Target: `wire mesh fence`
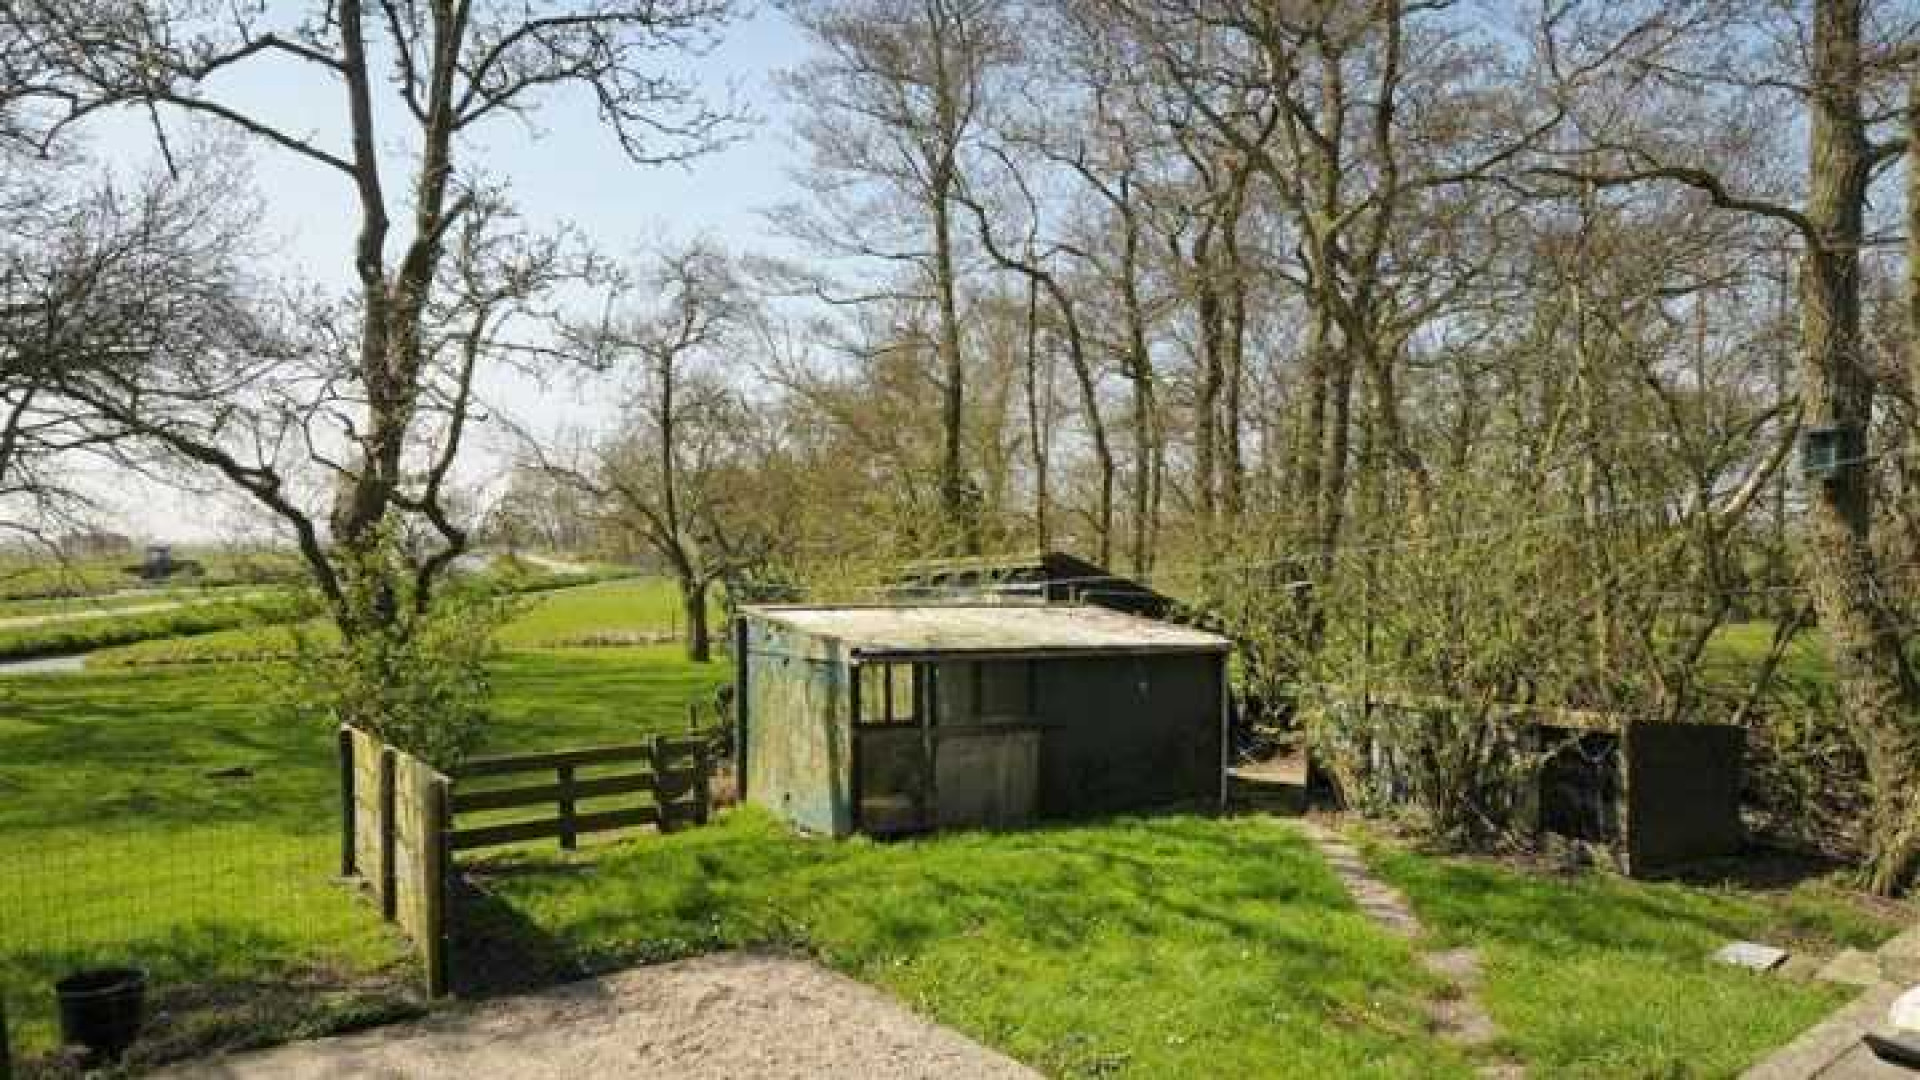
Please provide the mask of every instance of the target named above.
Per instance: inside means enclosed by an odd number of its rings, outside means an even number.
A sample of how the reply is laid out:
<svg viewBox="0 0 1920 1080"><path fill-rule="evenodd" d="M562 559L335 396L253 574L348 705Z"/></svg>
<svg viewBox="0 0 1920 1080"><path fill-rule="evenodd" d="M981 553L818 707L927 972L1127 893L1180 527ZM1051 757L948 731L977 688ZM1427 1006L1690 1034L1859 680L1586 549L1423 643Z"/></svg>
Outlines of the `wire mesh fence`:
<svg viewBox="0 0 1920 1080"><path fill-rule="evenodd" d="M328 732L291 724L265 707L223 707L213 716L168 708L181 675L135 679L124 699L108 700L97 689L84 701L60 692L61 679L11 681L0 687L0 999L5 1001L15 1066L32 1076L61 1042L53 983L72 972L123 965L148 972L147 1021L135 1060L159 1060L286 1030L324 1030L329 1015L389 1007L409 996L405 948L352 883L340 879L338 786Z"/></svg>

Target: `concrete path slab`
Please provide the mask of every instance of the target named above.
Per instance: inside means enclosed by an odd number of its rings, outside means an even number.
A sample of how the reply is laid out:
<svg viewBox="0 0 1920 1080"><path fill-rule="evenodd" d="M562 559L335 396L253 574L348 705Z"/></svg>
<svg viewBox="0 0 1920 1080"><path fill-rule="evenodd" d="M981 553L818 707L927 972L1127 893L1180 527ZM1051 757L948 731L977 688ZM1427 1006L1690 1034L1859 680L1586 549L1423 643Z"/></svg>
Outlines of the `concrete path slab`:
<svg viewBox="0 0 1920 1080"><path fill-rule="evenodd" d="M1033 1070L915 1014L881 992L799 958L764 952L736 952L634 970L529 995L448 1010L421 1021L174 1068L159 1075L180 1080L318 1080L338 1077L407 1080L559 1080L563 1078L805 1078L839 1076L897 1080L946 1077L988 1080L1038 1080Z"/></svg>
<svg viewBox="0 0 1920 1080"><path fill-rule="evenodd" d="M1859 997L1803 1033L1790 1044L1743 1074L1743 1080L1912 1080L1917 1072L1879 1060L1861 1041L1866 1031L1886 1029L1891 1003L1912 984L1907 974L1920 959L1920 927L1913 927L1884 944L1872 954L1842 955L1843 963L1829 964L1818 976L1843 983L1860 981L1865 987Z"/></svg>

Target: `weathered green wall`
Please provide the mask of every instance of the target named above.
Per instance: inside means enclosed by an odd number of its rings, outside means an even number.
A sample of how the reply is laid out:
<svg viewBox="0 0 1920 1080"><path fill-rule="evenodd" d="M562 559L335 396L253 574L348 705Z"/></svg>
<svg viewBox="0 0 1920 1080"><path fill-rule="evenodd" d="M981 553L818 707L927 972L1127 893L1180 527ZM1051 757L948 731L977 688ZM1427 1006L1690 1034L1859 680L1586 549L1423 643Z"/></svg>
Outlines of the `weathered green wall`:
<svg viewBox="0 0 1920 1080"><path fill-rule="evenodd" d="M849 669L842 661L819 659L819 644L765 622L749 621L747 638L747 798L804 828L834 836L852 831L850 788L851 733L847 708Z"/></svg>

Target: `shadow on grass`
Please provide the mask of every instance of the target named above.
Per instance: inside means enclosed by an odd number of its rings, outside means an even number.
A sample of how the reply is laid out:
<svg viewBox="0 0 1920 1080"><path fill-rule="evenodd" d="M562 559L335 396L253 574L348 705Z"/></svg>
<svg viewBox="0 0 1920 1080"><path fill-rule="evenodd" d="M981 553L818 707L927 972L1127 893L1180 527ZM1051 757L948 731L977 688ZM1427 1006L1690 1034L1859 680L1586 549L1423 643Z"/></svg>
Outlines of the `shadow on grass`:
<svg viewBox="0 0 1920 1080"><path fill-rule="evenodd" d="M491 891L492 882L504 874L527 872L525 867L497 863L484 878L457 874L449 888L448 907L450 988L457 997L478 999L520 993L581 978L593 973L562 942ZM583 867L547 867L541 872L565 874L587 870Z"/></svg>
<svg viewBox="0 0 1920 1080"><path fill-rule="evenodd" d="M169 933L117 944L109 958L99 950L29 950L9 955L0 965L0 982L7 990L9 1012L21 1058L21 1078L81 1075L77 1058L53 1048L58 1040L52 983L66 974L105 963L131 964L149 972L149 985L142 1034L125 1059L128 1067L149 1067L220 1052L242 1050L342 1032L421 1014L411 965L396 963L372 970L354 970L307 959L308 945L294 936L212 923L194 923L173 928Z"/></svg>
<svg viewBox="0 0 1920 1080"><path fill-rule="evenodd" d="M1669 881L1695 887L1728 887L1753 892L1788 892L1807 884L1831 878L1849 867L1843 860L1821 855L1768 848L1756 848L1740 855L1699 861L1656 875L1654 880Z"/></svg>

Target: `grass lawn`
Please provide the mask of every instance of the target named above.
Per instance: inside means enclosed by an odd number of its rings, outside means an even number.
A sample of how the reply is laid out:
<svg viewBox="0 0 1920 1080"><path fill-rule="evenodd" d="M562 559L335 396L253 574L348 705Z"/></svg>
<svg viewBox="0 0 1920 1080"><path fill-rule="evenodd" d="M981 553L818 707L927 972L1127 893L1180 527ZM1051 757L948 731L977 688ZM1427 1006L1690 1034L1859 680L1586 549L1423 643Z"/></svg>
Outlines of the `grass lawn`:
<svg viewBox="0 0 1920 1080"><path fill-rule="evenodd" d="M1164 817L885 844L800 838L755 808L724 814L717 825L568 857L555 853L480 861L488 897L462 935L493 942L517 938L531 955L588 971L753 943L802 948L838 969L893 992L917 1010L1059 1076L1465 1076L1468 1063L1426 1033L1420 999L1434 988L1402 944L1358 913L1322 860L1293 831L1258 821Z"/></svg>
<svg viewBox="0 0 1920 1080"><path fill-rule="evenodd" d="M1775 626L1771 621L1760 620L1729 625L1719 630L1710 643L1704 658L1704 672L1708 681L1738 692L1745 691L1770 652ZM1793 639L1783 656L1775 678L1804 693L1830 687L1833 676L1825 636L1819 629L1805 629Z"/></svg>
<svg viewBox="0 0 1920 1080"><path fill-rule="evenodd" d="M337 871L337 791L331 731L290 722L273 708L273 665L154 668L0 679L0 931L0 986L22 1050L46 1050L53 1036L48 981L79 962L132 959L152 969L157 988L212 985L241 1000L294 978L321 987L300 1002L309 1014L246 1019L265 1029L224 1035L263 1037L315 1029L373 1008L365 988L388 983L403 950L361 901L330 880ZM496 665L499 719L489 749L530 749L622 740L685 726L685 701L708 693L725 668L689 666L662 648L510 653ZM243 778L208 779L209 771L248 769Z"/></svg>
<svg viewBox="0 0 1920 1080"><path fill-rule="evenodd" d="M1752 974L1712 963L1710 954L1731 940L1753 940L1826 952L1845 946L1870 947L1889 936L1895 926L1818 883L1772 893L1635 881L1600 873L1554 876L1525 873L1484 861L1428 858L1373 844L1369 853L1378 871L1404 891L1440 946L1470 944L1481 950L1487 979L1481 998L1504 1033L1507 1047L1539 1076L1734 1076L1852 996L1846 989Z"/></svg>

